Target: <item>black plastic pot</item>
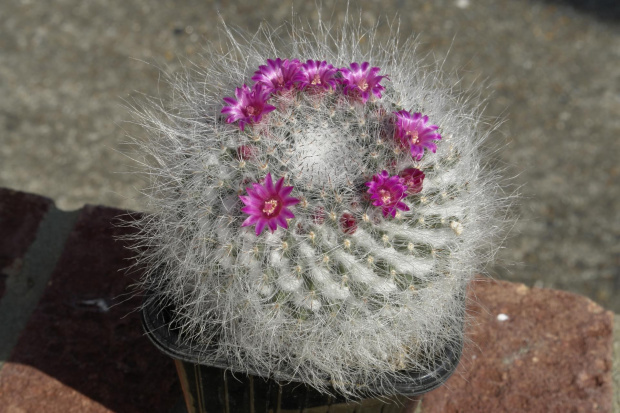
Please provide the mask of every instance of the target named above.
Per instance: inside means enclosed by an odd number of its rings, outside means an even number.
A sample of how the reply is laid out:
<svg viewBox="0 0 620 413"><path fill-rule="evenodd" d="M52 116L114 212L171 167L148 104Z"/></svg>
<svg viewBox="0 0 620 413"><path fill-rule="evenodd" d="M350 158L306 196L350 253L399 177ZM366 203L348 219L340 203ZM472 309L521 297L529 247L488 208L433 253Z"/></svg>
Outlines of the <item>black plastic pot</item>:
<svg viewBox="0 0 620 413"><path fill-rule="evenodd" d="M345 399L331 397L294 380L291 376L276 373L270 376L257 371L241 371L225 361L211 363L207 365L200 363L200 352L194 348L181 342L175 329L169 328L171 309L161 308L148 299L142 313L143 327L152 343L161 351L175 361L183 391L188 413L221 412L226 413L245 412L256 413L271 412L275 413L298 412L316 413L323 412L402 412L423 394L440 386L450 377L458 365L462 350L462 341L441 351L442 358L434 361L426 373L412 372L406 374L415 380L405 383L391 382L402 396L377 399L368 399L355 403L347 403Z"/></svg>

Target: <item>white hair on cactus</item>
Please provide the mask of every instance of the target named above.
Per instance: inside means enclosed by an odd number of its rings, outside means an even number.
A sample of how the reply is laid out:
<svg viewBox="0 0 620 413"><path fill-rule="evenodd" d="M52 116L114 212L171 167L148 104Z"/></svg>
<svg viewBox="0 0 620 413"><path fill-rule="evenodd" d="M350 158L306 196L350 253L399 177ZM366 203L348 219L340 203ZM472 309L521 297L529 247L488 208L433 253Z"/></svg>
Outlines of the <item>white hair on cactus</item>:
<svg viewBox="0 0 620 413"><path fill-rule="evenodd" d="M351 181L353 177L360 176L360 165L349 161L353 155L350 150L345 139L334 140L333 136L341 131L328 130L317 127L306 131L304 136L294 144L293 150L295 157L292 162L293 170L298 171L297 178L308 182L312 182L319 187L325 187L329 185L342 186L346 184L347 180Z"/></svg>
<svg viewBox="0 0 620 413"><path fill-rule="evenodd" d="M205 363L223 359L240 371L260 370L271 376L302 381L320 390L357 398L366 394L393 394L396 390L388 379L411 380L402 370L427 371L428 361L440 356L446 345L462 340L464 286L497 251L511 197L504 194L497 171L491 168L486 142L491 130L481 117L480 103L468 100L438 70L418 57L414 39L398 44L398 31L381 43L374 31L346 22L340 31L321 23L315 28L292 22L289 33L264 26L252 37L224 27L225 49L206 48L204 59L170 80L175 92L169 105L151 97L131 108L151 136L147 141L134 141L142 154L136 157L150 179L147 212L128 224L138 229L131 238L137 257L136 268L146 269L140 286L154 293L150 300L171 300L176 309L172 323L181 329L181 340L195 348L198 343L211 342L215 349L203 355ZM261 119L234 112L235 90L249 83L260 65L275 58L326 61L339 69L342 80L354 62L380 68L382 91L367 96L349 94L334 82L330 90L315 94L302 90L270 96ZM438 125L437 136L419 157L398 139L398 116L428 116L428 125ZM273 233L268 226L256 235L257 223L246 222L253 212L256 219L282 213L285 198L294 217L279 220ZM425 174L419 193L406 194L399 172L415 168ZM273 199L264 198L268 176L281 192ZM385 207L395 194L402 198L398 207ZM237 119L230 125L220 113L227 103L228 119ZM379 185L393 192L379 197ZM413 142L421 136L402 135Z"/></svg>

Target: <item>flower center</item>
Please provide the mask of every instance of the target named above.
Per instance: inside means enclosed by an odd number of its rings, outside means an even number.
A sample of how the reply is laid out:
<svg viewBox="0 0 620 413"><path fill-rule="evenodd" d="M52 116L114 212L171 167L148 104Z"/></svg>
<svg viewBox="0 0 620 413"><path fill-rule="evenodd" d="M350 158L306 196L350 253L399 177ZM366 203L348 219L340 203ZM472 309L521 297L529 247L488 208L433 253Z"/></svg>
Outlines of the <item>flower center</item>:
<svg viewBox="0 0 620 413"><path fill-rule="evenodd" d="M410 130L406 132L406 134L411 145L414 145L418 143L419 141L418 131L414 130L412 131Z"/></svg>
<svg viewBox="0 0 620 413"><path fill-rule="evenodd" d="M359 83L358 82L358 86L362 91L366 91L367 90L369 86L366 80L365 79L361 79Z"/></svg>
<svg viewBox="0 0 620 413"><path fill-rule="evenodd" d="M278 75L276 78L276 81L278 85L282 87L284 84L284 80L282 75Z"/></svg>
<svg viewBox="0 0 620 413"><path fill-rule="evenodd" d="M313 81L312 79L311 85L314 85L321 84L321 80L319 74L314 74Z"/></svg>
<svg viewBox="0 0 620 413"><path fill-rule="evenodd" d="M267 200L264 204L263 210L262 211L268 216L269 216L273 215L277 208L279 203L276 199Z"/></svg>
<svg viewBox="0 0 620 413"><path fill-rule="evenodd" d="M381 201L385 204L389 204L391 201L391 193L387 190L382 189L378 191L380 192L379 193Z"/></svg>
<svg viewBox="0 0 620 413"><path fill-rule="evenodd" d="M247 115L251 116L255 114L257 111L255 107L250 105L249 104L246 108Z"/></svg>

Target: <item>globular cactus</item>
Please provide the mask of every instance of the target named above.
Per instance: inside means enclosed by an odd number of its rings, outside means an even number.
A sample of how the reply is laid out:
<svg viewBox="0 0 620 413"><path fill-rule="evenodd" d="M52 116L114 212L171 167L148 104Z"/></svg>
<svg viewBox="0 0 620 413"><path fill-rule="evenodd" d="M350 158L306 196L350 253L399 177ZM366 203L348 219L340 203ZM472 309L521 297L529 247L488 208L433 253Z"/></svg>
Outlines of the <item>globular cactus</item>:
<svg viewBox="0 0 620 413"><path fill-rule="evenodd" d="M293 25L290 36L268 30L248 40L229 32L227 51L208 50L204 62L173 80L175 92L171 108L152 98L135 111L153 139L140 143L152 185L147 193L150 212L134 223L140 230L134 241L140 265L147 269L141 286L156 293L152 299L172 299L176 309L173 324L181 329L181 337L195 348L204 347L204 362L222 358L243 369L283 373L326 391L329 385L350 398L369 393L394 393L387 377L408 380L402 371L424 369L450 343L462 341L465 285L496 250L507 202L482 146L490 131L481 124L479 110L446 84L437 70L420 65L413 40L399 46L394 39L379 45L373 31L345 28L337 35L322 26L312 32Z"/></svg>

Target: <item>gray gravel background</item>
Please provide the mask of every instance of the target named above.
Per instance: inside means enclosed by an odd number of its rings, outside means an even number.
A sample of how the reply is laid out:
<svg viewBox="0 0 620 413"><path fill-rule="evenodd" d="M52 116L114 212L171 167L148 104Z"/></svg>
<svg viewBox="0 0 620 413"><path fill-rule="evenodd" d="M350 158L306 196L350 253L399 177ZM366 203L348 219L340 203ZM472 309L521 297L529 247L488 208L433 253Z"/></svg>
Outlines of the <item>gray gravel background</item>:
<svg viewBox="0 0 620 413"><path fill-rule="evenodd" d="M486 114L506 119L496 138L510 142L500 153L524 195L516 212L522 216L491 272L495 277L583 293L618 313L620 309L620 162L620 2L614 1L470 0L354 1L354 10L361 6L363 21L373 25L380 16L400 15L402 35L419 34L423 52L432 52L438 59L446 59L445 69L457 70L466 84L486 80L484 95L490 98ZM121 122L129 119L121 101L140 91L155 96L166 87L160 83L158 66L174 72L180 59L196 57L204 39L216 39L217 9L229 24L253 31L263 19L275 26L291 16L291 3L300 15L316 20L315 3L267 0L259 2L232 1L58 0L53 2L4 0L0 6L0 186L48 195L63 209L75 209L86 203L141 209L135 190L144 184L137 176L124 173L131 163L120 153L125 133L141 136L144 132ZM347 3L324 0L324 13L342 19Z"/></svg>

